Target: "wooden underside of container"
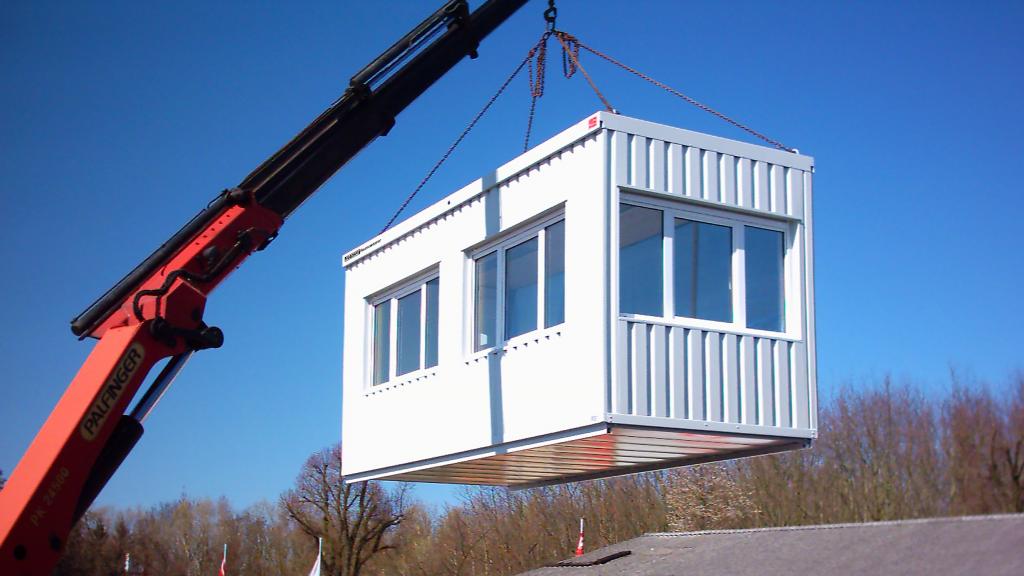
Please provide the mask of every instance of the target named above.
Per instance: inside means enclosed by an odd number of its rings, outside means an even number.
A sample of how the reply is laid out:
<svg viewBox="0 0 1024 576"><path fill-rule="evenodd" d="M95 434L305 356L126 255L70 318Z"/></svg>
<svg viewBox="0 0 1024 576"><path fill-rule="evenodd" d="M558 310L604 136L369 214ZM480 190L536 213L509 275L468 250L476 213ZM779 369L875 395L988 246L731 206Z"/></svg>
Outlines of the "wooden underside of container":
<svg viewBox="0 0 1024 576"><path fill-rule="evenodd" d="M515 488L524 488L622 475L701 463L781 452L806 447L810 442L803 438L711 433L609 424L606 433L523 449L377 478L382 480L507 486Z"/></svg>

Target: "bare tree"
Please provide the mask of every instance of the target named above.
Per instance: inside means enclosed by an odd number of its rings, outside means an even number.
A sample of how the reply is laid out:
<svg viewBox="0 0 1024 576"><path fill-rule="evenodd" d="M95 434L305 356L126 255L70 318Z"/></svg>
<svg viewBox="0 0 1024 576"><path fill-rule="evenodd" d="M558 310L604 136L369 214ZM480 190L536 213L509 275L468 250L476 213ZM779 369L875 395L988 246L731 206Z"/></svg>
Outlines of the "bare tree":
<svg viewBox="0 0 1024 576"><path fill-rule="evenodd" d="M759 511L752 499L753 489L739 480L734 467L727 464L710 464L671 470L665 474L665 499L668 509L669 527L674 530L683 531L738 528L749 526Z"/></svg>
<svg viewBox="0 0 1024 576"><path fill-rule="evenodd" d="M323 539L322 574L329 576L358 576L373 556L395 547L386 537L402 522L405 514L407 486L403 484L392 491L385 490L378 483L370 482L348 485L343 483L341 473L342 454L340 444L312 455L304 465L296 481L296 486L282 496L281 502L288 515L309 536Z"/></svg>

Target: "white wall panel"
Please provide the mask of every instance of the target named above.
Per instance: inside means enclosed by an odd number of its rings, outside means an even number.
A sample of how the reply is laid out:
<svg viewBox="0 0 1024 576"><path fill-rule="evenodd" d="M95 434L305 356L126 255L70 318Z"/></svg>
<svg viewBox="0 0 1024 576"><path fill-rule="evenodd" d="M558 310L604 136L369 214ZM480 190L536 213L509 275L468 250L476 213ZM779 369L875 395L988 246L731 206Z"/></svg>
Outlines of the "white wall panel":
<svg viewBox="0 0 1024 576"><path fill-rule="evenodd" d="M785 168L778 165L770 165L770 189L769 193L770 197L770 211L776 214L782 214L786 213L785 202L786 198L785 191Z"/></svg>
<svg viewBox="0 0 1024 576"><path fill-rule="evenodd" d="M716 152L709 150L704 150L702 153L702 199L711 202L720 202L718 157Z"/></svg>
<svg viewBox="0 0 1024 576"><path fill-rule="evenodd" d="M676 143L670 143L667 148L668 150L667 158L668 186L668 192L672 194L682 196L685 192L685 176L684 147Z"/></svg>
<svg viewBox="0 0 1024 576"><path fill-rule="evenodd" d="M651 415L659 417L669 417L669 389L668 352L665 326L655 325L651 327L650 342L650 364L649 373L651 390L652 410Z"/></svg>
<svg viewBox="0 0 1024 576"><path fill-rule="evenodd" d="M804 198L803 183L804 175L803 171L788 168L786 169L787 213L789 215L798 218L803 218L803 210Z"/></svg>
<svg viewBox="0 0 1024 576"><path fill-rule="evenodd" d="M722 192L720 201L726 205L735 206L739 206L736 187L736 173L737 167L736 162L736 158L728 154L720 155L719 162L719 180Z"/></svg>
<svg viewBox="0 0 1024 576"><path fill-rule="evenodd" d="M356 473L511 442L600 422L605 412L603 386L604 362L564 362L587 355L601 358L604 321L587 300L570 296L582 292L599 294L605 267L604 254L593 248L605 237L600 196L604 160L597 134L558 148L500 180L501 169L469 186L478 192L461 197L461 191L429 209L401 224L401 232L386 233L371 243L373 247L347 264L346 289L343 426L346 473ZM558 327L526 334L489 353L474 353L471 346L472 283L467 250L487 240L510 232L553 210L563 210L566 224L566 322ZM399 377L381 385L369 386L370 346L367 299L432 266L440 268L439 361L436 368Z"/></svg>
<svg viewBox="0 0 1024 576"><path fill-rule="evenodd" d="M721 367L722 363L721 334L714 332L705 332L704 353L705 379L704 383L706 402L705 418L710 421L722 421L722 378Z"/></svg>
<svg viewBox="0 0 1024 576"><path fill-rule="evenodd" d="M649 145L648 152L649 169L648 184L648 188L661 192L666 192L666 182L667 178L666 165L666 144L663 140L651 139L647 141Z"/></svg>
<svg viewBox="0 0 1024 576"><path fill-rule="evenodd" d="M692 198L701 198L701 149L687 145L685 153L685 161L686 181L685 196Z"/></svg>
<svg viewBox="0 0 1024 576"><path fill-rule="evenodd" d="M769 165L762 161L756 161L753 168L754 194L754 207L755 209L767 212L771 211L769 188L770 189L768 174Z"/></svg>
<svg viewBox="0 0 1024 576"><path fill-rule="evenodd" d="M724 334L722 348L723 385L724 421L738 423L742 422L740 415L740 404L742 400L742 386L740 378L738 337L734 334Z"/></svg>
<svg viewBox="0 0 1024 576"><path fill-rule="evenodd" d="M737 178L736 178L738 206L745 208L751 209L755 208L753 192L754 188L753 183L753 162L748 158L739 158L737 162Z"/></svg>

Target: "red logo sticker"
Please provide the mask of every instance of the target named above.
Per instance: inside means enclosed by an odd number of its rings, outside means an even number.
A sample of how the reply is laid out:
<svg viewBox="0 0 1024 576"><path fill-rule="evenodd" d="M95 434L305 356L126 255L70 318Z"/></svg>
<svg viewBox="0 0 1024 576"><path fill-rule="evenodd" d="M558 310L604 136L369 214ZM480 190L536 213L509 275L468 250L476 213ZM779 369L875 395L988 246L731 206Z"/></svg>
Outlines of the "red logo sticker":
<svg viewBox="0 0 1024 576"><path fill-rule="evenodd" d="M597 124L597 118L598 117L594 116L588 120L588 129L596 128Z"/></svg>

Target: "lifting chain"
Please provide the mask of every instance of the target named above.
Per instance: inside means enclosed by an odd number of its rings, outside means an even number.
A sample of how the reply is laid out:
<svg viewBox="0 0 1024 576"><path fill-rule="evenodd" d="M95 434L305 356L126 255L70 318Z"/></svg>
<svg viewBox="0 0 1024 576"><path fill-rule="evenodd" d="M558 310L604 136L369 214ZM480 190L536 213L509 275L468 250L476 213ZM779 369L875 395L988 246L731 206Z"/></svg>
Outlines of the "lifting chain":
<svg viewBox="0 0 1024 576"><path fill-rule="evenodd" d="M572 44L576 49L582 48L612 64L656 86L661 88L694 106L721 119L726 122L779 149L793 153L797 153L796 149L788 147L778 141L768 137L679 91L643 73L638 71L615 59L582 43L574 37L565 33L559 32L555 34L561 41L563 37L571 38Z"/></svg>
<svg viewBox="0 0 1024 576"><path fill-rule="evenodd" d="M470 122L467 126L409 195L405 199L380 232L383 233L389 229L408 205L433 176L459 145L468 135L482 117L490 108L527 64L531 64L535 54L546 41L549 34L546 32L542 37L540 42L534 46L526 56L506 79L496 92Z"/></svg>
<svg viewBox="0 0 1024 576"><path fill-rule="evenodd" d="M796 150L766 136L674 89L582 43L577 37L556 28L557 9L554 0L548 0L548 6L543 15L546 25L546 30L527 55L444 154L401 205L381 231L388 230L411 201L453 152L524 67L528 68L529 91L531 99L524 142L524 151L528 150L536 109L537 100L544 95L547 57L547 40L553 36L562 46L562 65L564 78L571 78L579 71L607 110L614 114L618 113L600 91L580 61L581 48L604 60L621 68L632 74L653 84L697 107L784 151L796 153Z"/></svg>

